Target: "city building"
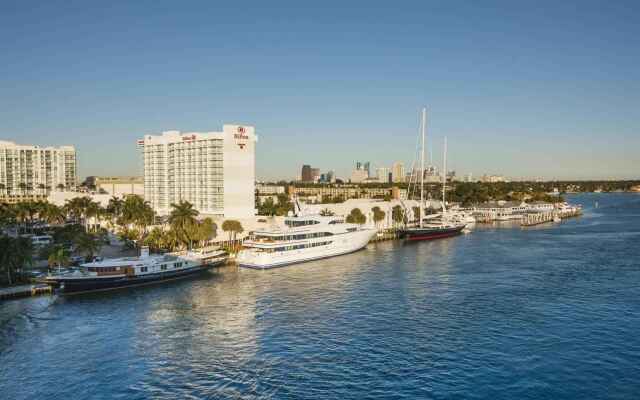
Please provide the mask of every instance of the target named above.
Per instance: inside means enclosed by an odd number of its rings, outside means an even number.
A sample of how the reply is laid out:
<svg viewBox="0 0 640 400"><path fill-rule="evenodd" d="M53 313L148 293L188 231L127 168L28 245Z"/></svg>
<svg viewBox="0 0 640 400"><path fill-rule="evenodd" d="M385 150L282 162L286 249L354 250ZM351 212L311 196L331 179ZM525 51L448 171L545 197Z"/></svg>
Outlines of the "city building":
<svg viewBox="0 0 640 400"><path fill-rule="evenodd" d="M351 183L361 183L365 181L368 177L368 176L367 172L363 169L357 169L353 171L352 172L351 177L350 179Z"/></svg>
<svg viewBox="0 0 640 400"><path fill-rule="evenodd" d="M389 198L401 200L407 199L407 190L395 187L389 188L376 188L362 187L358 185L320 185L311 187L303 187L289 186L287 190L290 197L306 198L313 202L321 202L327 200L337 200L341 199L343 201L352 198L363 198L378 199Z"/></svg>
<svg viewBox="0 0 640 400"><path fill-rule="evenodd" d="M312 169L310 165L304 165L302 166L301 175L301 181L304 182L311 182L313 181L312 174Z"/></svg>
<svg viewBox="0 0 640 400"><path fill-rule="evenodd" d="M481 182L486 183L490 183L507 182L507 180L503 177L505 176L497 175L488 175L484 174L480 179Z"/></svg>
<svg viewBox="0 0 640 400"><path fill-rule="evenodd" d="M392 166L392 179L393 183L404 182L405 176L405 172L403 163L399 162L395 162Z"/></svg>
<svg viewBox="0 0 640 400"><path fill-rule="evenodd" d="M311 171L311 178L312 182L317 182L320 180L321 174L320 169L318 168L312 168Z"/></svg>
<svg viewBox="0 0 640 400"><path fill-rule="evenodd" d="M361 183L370 178L370 172L369 174L370 166L370 162L356 162L356 169L352 171L350 182L355 183Z"/></svg>
<svg viewBox="0 0 640 400"><path fill-rule="evenodd" d="M77 171L76 152L74 146L46 147L41 147L33 145L22 145L7 141L0 141L0 197L5 201L45 197L53 190L75 190L77 183Z"/></svg>
<svg viewBox="0 0 640 400"><path fill-rule="evenodd" d="M144 196L158 214L162 216L168 215L171 210L171 204L181 201L188 201L204 216L231 218L241 218L255 216L255 150L257 139L254 126L224 125L222 132L196 132L182 133L178 131L166 131L159 135L145 135L137 144L142 147L144 167Z"/></svg>
<svg viewBox="0 0 640 400"><path fill-rule="evenodd" d="M108 194L119 197L132 194L135 195L144 196L144 181L143 177L106 177L90 176L85 181L85 185L89 185L98 193Z"/></svg>
<svg viewBox="0 0 640 400"><path fill-rule="evenodd" d="M385 167L380 167L376 169L376 173L377 179L380 183L390 183L392 182L391 177L391 172L389 168Z"/></svg>

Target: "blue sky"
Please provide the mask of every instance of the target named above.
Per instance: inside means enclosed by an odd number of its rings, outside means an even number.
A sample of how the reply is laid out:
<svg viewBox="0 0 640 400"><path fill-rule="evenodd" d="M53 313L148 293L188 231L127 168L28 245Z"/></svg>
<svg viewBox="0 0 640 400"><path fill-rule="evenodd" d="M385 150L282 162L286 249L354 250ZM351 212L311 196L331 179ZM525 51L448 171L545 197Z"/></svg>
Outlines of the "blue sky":
<svg viewBox="0 0 640 400"><path fill-rule="evenodd" d="M450 167L462 173L554 178L640 178L640 2L511 2L371 2L213 2L56 2L0 2L0 139L37 144L76 144L82 175L140 174L142 165L134 142L144 134L168 130L220 130L223 123L255 124L261 139L256 152L258 178L294 178L303 162L347 177L356 160L370 160L374 166L387 166L397 160L410 163L414 156L418 111L425 104L429 110L428 134L436 162L440 163L443 136L448 136Z"/></svg>

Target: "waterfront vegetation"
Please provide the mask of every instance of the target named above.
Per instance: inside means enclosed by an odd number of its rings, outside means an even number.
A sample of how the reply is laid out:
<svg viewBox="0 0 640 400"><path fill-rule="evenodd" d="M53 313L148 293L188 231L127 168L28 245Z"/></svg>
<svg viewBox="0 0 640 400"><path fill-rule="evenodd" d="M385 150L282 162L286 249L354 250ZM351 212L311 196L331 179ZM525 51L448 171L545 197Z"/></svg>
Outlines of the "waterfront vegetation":
<svg viewBox="0 0 640 400"><path fill-rule="evenodd" d="M31 201L12 204L0 204L0 284L11 284L28 281L28 268L33 265L35 260L46 260L49 268L63 267L71 264L73 253L87 261L92 260L109 241L109 232L115 232L128 249L147 245L153 252L181 251L208 245L217 237L218 226L210 218L198 219L199 214L190 203L183 201L171 205L172 210L167 218L162 219L157 216L148 202L136 195L128 195L124 199L112 197L105 208L88 197L79 197L68 200L63 207L42 201ZM226 219L221 228L230 236L225 245L232 248L237 246L236 236L244 231L239 221ZM29 235L50 235L53 239L50 244L35 248Z"/></svg>

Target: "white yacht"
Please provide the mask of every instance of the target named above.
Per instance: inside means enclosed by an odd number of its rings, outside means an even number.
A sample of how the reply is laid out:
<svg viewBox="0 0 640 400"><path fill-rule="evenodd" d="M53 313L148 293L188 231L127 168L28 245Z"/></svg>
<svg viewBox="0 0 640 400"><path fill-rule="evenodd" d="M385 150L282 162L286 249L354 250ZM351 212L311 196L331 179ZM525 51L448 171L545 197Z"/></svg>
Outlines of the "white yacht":
<svg viewBox="0 0 640 400"><path fill-rule="evenodd" d="M341 255L357 251L365 247L377 231L373 228L363 227L356 224L346 223L343 217L313 215L315 216L294 216L286 218L284 226L270 230L251 232L249 238L244 241L243 248L238 254L236 259L240 267L263 269L277 267Z"/></svg>

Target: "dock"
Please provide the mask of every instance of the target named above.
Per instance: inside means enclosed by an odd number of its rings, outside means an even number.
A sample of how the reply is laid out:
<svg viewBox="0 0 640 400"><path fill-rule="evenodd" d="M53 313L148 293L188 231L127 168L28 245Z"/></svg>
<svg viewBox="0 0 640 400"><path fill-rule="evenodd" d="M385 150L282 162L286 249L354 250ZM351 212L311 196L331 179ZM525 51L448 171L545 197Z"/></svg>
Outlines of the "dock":
<svg viewBox="0 0 640 400"><path fill-rule="evenodd" d="M521 226L533 226L546 223L555 221L559 222L563 219L580 216L582 213L581 209L577 208L576 209L566 210L556 210L552 211L535 213L531 213L525 214L521 220Z"/></svg>
<svg viewBox="0 0 640 400"><path fill-rule="evenodd" d="M28 284L22 285L9 287L5 288L0 288L0 300L6 300L27 297L45 294L51 294L52 290L50 286L45 284Z"/></svg>

